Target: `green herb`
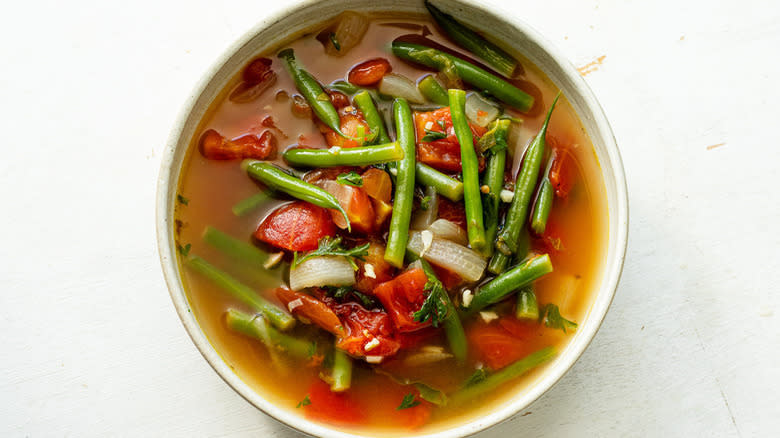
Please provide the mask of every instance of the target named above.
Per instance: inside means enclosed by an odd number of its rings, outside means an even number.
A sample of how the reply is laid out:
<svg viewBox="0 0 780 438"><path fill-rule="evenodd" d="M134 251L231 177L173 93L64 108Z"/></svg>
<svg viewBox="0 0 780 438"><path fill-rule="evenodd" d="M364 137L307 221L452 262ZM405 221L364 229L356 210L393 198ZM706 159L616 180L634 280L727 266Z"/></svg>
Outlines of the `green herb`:
<svg viewBox="0 0 780 438"><path fill-rule="evenodd" d="M317 342L316 340L312 342L311 341L308 354L308 358L310 359L316 354L317 350Z"/></svg>
<svg viewBox="0 0 780 438"><path fill-rule="evenodd" d="M428 129L424 129L426 135L422 138L421 142L431 142L436 140L443 139L447 137L447 135L445 132L433 131Z"/></svg>
<svg viewBox="0 0 780 438"><path fill-rule="evenodd" d="M412 384L419 390L420 398L436 405L445 405L447 402L447 398L445 394L441 391L431 387L425 384L417 382Z"/></svg>
<svg viewBox="0 0 780 438"><path fill-rule="evenodd" d="M350 263L355 271L358 269L355 258L362 260L368 253L369 243L349 249L346 249L341 246L342 237L338 237L332 240L328 235L320 240L317 249L300 256L298 252L295 252L291 269L294 269L302 263L310 258L322 256L344 256Z"/></svg>
<svg viewBox="0 0 780 438"><path fill-rule="evenodd" d="M177 201L181 204L187 206L189 202L189 199L185 197L180 194L177 194Z"/></svg>
<svg viewBox="0 0 780 438"><path fill-rule="evenodd" d="M341 50L341 46L337 38L335 32L334 34L333 32L329 34L329 38L334 47L337 51L340 51Z"/></svg>
<svg viewBox="0 0 780 438"><path fill-rule="evenodd" d="M425 211L429 210L431 201L432 200L431 196L424 196L420 198L420 208Z"/></svg>
<svg viewBox="0 0 780 438"><path fill-rule="evenodd" d="M376 307L376 301L371 297L360 292L356 290L352 290L352 294L356 297L362 302L363 306L367 308L371 308Z"/></svg>
<svg viewBox="0 0 780 438"><path fill-rule="evenodd" d="M505 119L500 119L490 124L490 128L477 142L478 150L486 154L492 154L507 149L507 138L509 123L511 122L500 122Z"/></svg>
<svg viewBox="0 0 780 438"><path fill-rule="evenodd" d="M558 306L554 304L546 304L540 311L540 322L543 322L547 327L561 330L566 334L567 329L576 330L578 326L575 322L568 320L561 316Z"/></svg>
<svg viewBox="0 0 780 438"><path fill-rule="evenodd" d="M350 286L332 287L326 287L325 288L328 294L339 301L343 301L347 296L351 295L361 302L365 308L373 308L377 306L376 300L375 299L356 290Z"/></svg>
<svg viewBox="0 0 780 438"><path fill-rule="evenodd" d="M467 387L480 382L486 379L487 374L484 368L479 368L467 379L463 386Z"/></svg>
<svg viewBox="0 0 780 438"><path fill-rule="evenodd" d="M438 327L447 317L447 302L442 295L448 294L442 283L437 278L426 271L428 280L423 290L430 292L429 293L420 309L413 314L414 320L421 323L430 320L434 327Z"/></svg>
<svg viewBox="0 0 780 438"><path fill-rule="evenodd" d="M179 244L177 244L177 248L181 255L185 257L187 257L191 249L191 244L187 243L187 244L183 246Z"/></svg>
<svg viewBox="0 0 780 438"><path fill-rule="evenodd" d="M296 408L300 408L306 406L311 405L311 402L308 395L306 395L304 399L300 402L297 404Z"/></svg>
<svg viewBox="0 0 780 438"><path fill-rule="evenodd" d="M413 393L409 393L404 396L404 397L401 403L396 409L399 410L410 408L420 405L420 401L418 401Z"/></svg>
<svg viewBox="0 0 780 438"><path fill-rule="evenodd" d="M443 131L446 131L446 125L444 121L444 120L439 119L438 121L437 119L437 124L440 126Z"/></svg>
<svg viewBox="0 0 780 438"><path fill-rule="evenodd" d="M362 187L363 183L362 177L358 173L354 171L350 171L349 173L343 173L337 176L336 181L341 184L345 185L349 185L358 187Z"/></svg>

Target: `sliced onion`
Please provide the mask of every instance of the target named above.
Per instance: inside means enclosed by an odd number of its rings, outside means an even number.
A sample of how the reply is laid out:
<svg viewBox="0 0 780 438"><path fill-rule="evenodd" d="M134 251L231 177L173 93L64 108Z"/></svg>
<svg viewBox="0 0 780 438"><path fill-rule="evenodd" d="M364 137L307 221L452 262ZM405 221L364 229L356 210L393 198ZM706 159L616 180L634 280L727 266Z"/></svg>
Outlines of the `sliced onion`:
<svg viewBox="0 0 780 438"><path fill-rule="evenodd" d="M427 229L432 232L434 236L442 239L446 239L465 246L468 241L467 234L465 230L455 223L445 219L436 219Z"/></svg>
<svg viewBox="0 0 780 438"><path fill-rule="evenodd" d="M478 253L466 247L445 239L438 238L434 238L430 246L424 254L423 258L432 263L456 273L468 281L476 281L481 278L487 263ZM418 256L424 250L424 245L421 232L411 230L407 248Z"/></svg>
<svg viewBox="0 0 780 438"><path fill-rule="evenodd" d="M428 228L438 217L438 194L433 187L426 187L425 196L429 198L428 209L424 211L421 207L413 216L411 222L411 229L418 230L423 230Z"/></svg>
<svg viewBox="0 0 780 438"><path fill-rule="evenodd" d="M292 290L300 290L309 287L336 286L347 286L355 284L355 273L349 261L341 256L323 256L311 258L305 261L290 271L290 280L289 285Z"/></svg>
<svg viewBox="0 0 780 438"><path fill-rule="evenodd" d="M430 345L422 347L413 353L409 354L403 361L405 365L415 367L429 364L452 358L452 354L446 352L443 347Z"/></svg>
<svg viewBox="0 0 780 438"><path fill-rule="evenodd" d="M491 122L495 120L500 114L499 108L483 98L477 93L470 93L467 97L465 103L465 114L470 121L482 127L486 127Z"/></svg>
<svg viewBox="0 0 780 438"><path fill-rule="evenodd" d="M340 46L337 50L331 40L326 45L326 51L329 55L338 56L342 56L359 44L368 28L369 22L368 18L361 14L352 11L348 11L341 14L337 19L337 23L334 32L334 37Z"/></svg>
<svg viewBox="0 0 780 438"><path fill-rule="evenodd" d="M404 98L411 103L425 103L426 101L418 89L415 83L406 77L393 73L389 73L383 77L379 84L378 89L380 93L391 96Z"/></svg>

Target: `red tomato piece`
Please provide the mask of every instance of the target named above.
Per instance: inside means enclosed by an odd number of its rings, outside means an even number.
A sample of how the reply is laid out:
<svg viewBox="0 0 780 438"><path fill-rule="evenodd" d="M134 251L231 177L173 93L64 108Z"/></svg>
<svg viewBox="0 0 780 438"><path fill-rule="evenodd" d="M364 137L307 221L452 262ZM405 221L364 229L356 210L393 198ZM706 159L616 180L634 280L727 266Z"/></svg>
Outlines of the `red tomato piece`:
<svg viewBox="0 0 780 438"><path fill-rule="evenodd" d="M317 119L317 125L321 133L325 136L326 142L329 147L337 146L343 148L349 148L361 146L366 142L361 137L361 131L363 136L368 136L371 132L369 127L359 110L352 106L346 106L338 110L341 124L340 126L341 130L347 137L341 135L337 133Z"/></svg>
<svg viewBox="0 0 780 438"><path fill-rule="evenodd" d="M376 168L370 168L361 175L363 183L362 187L371 198L386 202L390 202L392 195L392 182L388 173L383 170Z"/></svg>
<svg viewBox="0 0 780 438"><path fill-rule="evenodd" d="M554 155L553 162L549 175L550 182L555 190L556 196L560 198L566 198L573 185L573 181L575 178L572 167L572 158L568 149L564 148L557 148L553 150Z"/></svg>
<svg viewBox="0 0 780 438"><path fill-rule="evenodd" d="M326 236L333 236L336 230L328 210L302 201L297 201L278 208L267 217L260 225L254 235L259 240L280 248L292 251L309 251L317 248L319 240Z"/></svg>
<svg viewBox="0 0 780 438"><path fill-rule="evenodd" d="M337 347L356 357L374 356L387 357L396 354L400 347L400 343L394 338L395 330L392 321L386 312L380 309L367 310L360 304L353 302L338 303L332 298L321 294L320 299L328 305L339 317L347 334L337 340Z"/></svg>
<svg viewBox="0 0 780 438"><path fill-rule="evenodd" d="M417 140L417 160L445 172L461 172L460 145L453 127L449 108L445 107L429 112L418 112L414 114ZM485 129L476 125L469 124L472 131L474 143L485 133ZM437 133L444 137L425 142L422 140L430 133ZM479 170L483 171L485 163L484 158L479 156Z"/></svg>
<svg viewBox="0 0 780 438"><path fill-rule="evenodd" d="M348 81L353 84L360 86L371 86L377 84L383 77L383 76L392 71L392 68L388 60L383 58L375 58L363 62L353 67L348 74Z"/></svg>
<svg viewBox="0 0 780 438"><path fill-rule="evenodd" d="M467 229L467 224L464 205L460 202L456 203L442 197L439 197L438 214L438 218L445 219L458 225L465 230Z"/></svg>
<svg viewBox="0 0 780 438"><path fill-rule="evenodd" d="M305 293L294 291L283 287L275 289L275 294L293 315L300 316L308 319L317 325L335 335L340 336L344 334L344 330L338 317L326 304L316 298Z"/></svg>
<svg viewBox="0 0 780 438"><path fill-rule="evenodd" d="M277 141L275 136L271 132L267 130L262 133L260 137L255 135L249 134L230 140L226 139L215 130L209 129L204 132L200 139L200 149L203 156L208 159L219 160L227 160L249 158L259 159L263 160L275 154L277 147Z"/></svg>
<svg viewBox="0 0 780 438"><path fill-rule="evenodd" d="M364 190L358 187L342 184L332 180L325 180L317 184L337 199L341 207L345 210L350 221L352 231L367 234L373 232L375 225L375 214L372 202ZM347 228L347 224L341 212L335 210L331 210L331 215L334 222L338 227L343 229Z"/></svg>
<svg viewBox="0 0 780 438"><path fill-rule="evenodd" d="M498 370L524 357L532 352L535 347L528 341L534 329L535 322L525 323L515 320L518 325L511 325L507 322L503 322L504 319L515 319L511 317L505 317L496 324L486 324L482 322L475 323L466 333L472 350L476 352L480 360L493 370ZM514 331L515 335L503 326L508 325ZM522 324L527 324L528 328L523 327Z"/></svg>
<svg viewBox="0 0 780 438"><path fill-rule="evenodd" d="M329 96L331 101L336 109L340 109L348 106L351 104L348 96L338 91L332 90L328 90L327 92Z"/></svg>
<svg viewBox="0 0 780 438"><path fill-rule="evenodd" d="M432 268L437 277L442 283L447 290L451 290L463 283L463 279L457 274L453 272L448 269L435 265L431 265Z"/></svg>
<svg viewBox="0 0 780 438"><path fill-rule="evenodd" d="M303 406L305 416L310 419L327 423L339 425L349 425L359 424L365 420L366 416L362 409L361 405L350 393L350 391L336 393L331 391L329 386L320 379L316 379L309 389L307 394L310 404Z"/></svg>
<svg viewBox="0 0 780 438"><path fill-rule="evenodd" d="M249 63L244 69L242 73L242 79L249 84L256 84L261 82L271 70L272 60L267 58L257 58Z"/></svg>
<svg viewBox="0 0 780 438"><path fill-rule="evenodd" d="M380 242L375 241L371 242L368 250L368 254L363 261L358 260L357 263L359 268L357 274L357 281L355 287L358 291L366 294L373 295L374 288L379 284L391 279L395 268L384 260L385 245ZM373 277L366 275L365 265L370 264Z"/></svg>
<svg viewBox="0 0 780 438"><path fill-rule="evenodd" d="M393 279L378 285L374 290L374 294L381 302L392 318L399 332L408 332L417 330L429 326L430 322L421 323L414 320L414 313L420 309L428 294L424 290L428 279L423 269L417 268L407 271Z"/></svg>

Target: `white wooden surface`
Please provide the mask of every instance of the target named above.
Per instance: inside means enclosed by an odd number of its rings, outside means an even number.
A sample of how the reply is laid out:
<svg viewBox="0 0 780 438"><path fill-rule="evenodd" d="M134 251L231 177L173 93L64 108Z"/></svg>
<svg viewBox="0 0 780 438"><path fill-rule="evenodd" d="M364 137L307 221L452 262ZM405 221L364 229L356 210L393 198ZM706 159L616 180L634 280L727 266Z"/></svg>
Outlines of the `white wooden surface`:
<svg viewBox="0 0 780 438"><path fill-rule="evenodd" d="M0 195L0 337L0 436L297 436L257 411L226 386L199 355L177 319L162 278L155 247L153 201L161 151L170 126L194 83L220 52L264 15L281 8L284 1L236 0L229 4L201 1L73 2L26 1L4 4L0 32ZM613 305L594 343L565 378L527 411L482 436L776 436L780 427L780 256L778 182L780 99L780 3L769 1L655 1L581 0L490 2L524 18L559 47L579 67L603 57L586 77L609 116L622 151L629 183L631 216L630 243L623 278Z"/></svg>

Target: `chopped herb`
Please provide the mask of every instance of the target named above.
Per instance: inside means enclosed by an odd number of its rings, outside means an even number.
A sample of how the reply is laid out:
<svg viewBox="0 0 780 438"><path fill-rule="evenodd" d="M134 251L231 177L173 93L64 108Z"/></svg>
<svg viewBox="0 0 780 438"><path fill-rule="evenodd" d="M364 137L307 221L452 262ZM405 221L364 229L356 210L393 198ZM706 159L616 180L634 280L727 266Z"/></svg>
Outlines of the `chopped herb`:
<svg viewBox="0 0 780 438"><path fill-rule="evenodd" d="M295 269L299 265L310 258L322 256L344 256L350 263L355 271L358 269L355 258L362 260L368 253L369 243L349 249L346 249L341 246L342 237L338 237L332 240L328 235L319 241L319 245L317 249L300 256L298 252L295 252L291 269Z"/></svg>
<svg viewBox="0 0 780 438"><path fill-rule="evenodd" d="M487 374L484 368L479 368L467 379L463 386L466 387L473 385L482 381L486 379Z"/></svg>
<svg viewBox="0 0 780 438"><path fill-rule="evenodd" d="M181 204L187 206L189 202L189 199L185 197L180 194L177 194L177 201Z"/></svg>
<svg viewBox="0 0 780 438"><path fill-rule="evenodd" d="M421 142L431 142L436 140L443 139L447 137L447 135L445 132L433 131L428 129L424 129L426 135L422 138Z"/></svg>
<svg viewBox="0 0 780 438"><path fill-rule="evenodd" d="M422 323L430 320L433 326L436 327L446 319L448 313L446 300L444 299L443 294L448 294L442 283L436 277L426 270L426 275L428 276L428 280L423 289L429 293L420 309L413 314L414 320Z"/></svg>
<svg viewBox="0 0 780 438"><path fill-rule="evenodd" d="M444 120L439 119L438 121L437 119L437 124L440 126L443 131L446 131L446 125L444 121Z"/></svg>
<svg viewBox="0 0 780 438"><path fill-rule="evenodd" d="M568 320L561 316L558 306L554 304L547 304L540 309L540 322L543 322L547 327L561 330L566 334L567 329L576 330L578 326L575 322Z"/></svg>
<svg viewBox="0 0 780 438"><path fill-rule="evenodd" d="M429 210L431 201L432 200L431 196L422 196L420 200L420 208L425 211Z"/></svg>
<svg viewBox="0 0 780 438"><path fill-rule="evenodd" d="M363 306L367 308L374 308L378 306L375 299L356 290L350 286L332 287L326 287L325 288L328 294L337 300L342 301L347 298L347 296L351 295L362 303Z"/></svg>
<svg viewBox="0 0 780 438"><path fill-rule="evenodd" d="M308 358L311 359L315 354L317 350L317 342L316 340L310 344L310 346L308 354Z"/></svg>
<svg viewBox="0 0 780 438"><path fill-rule="evenodd" d="M443 405L447 403L447 398L445 394L441 391L431 387L425 384L417 382L413 384L418 390L420 394L420 398L436 405Z"/></svg>
<svg viewBox="0 0 780 438"><path fill-rule="evenodd" d="M341 46L337 38L335 33L331 32L329 35L329 38L334 47L337 51L340 51L341 50Z"/></svg>
<svg viewBox="0 0 780 438"><path fill-rule="evenodd" d="M371 297L360 292L356 290L352 290L352 294L356 297L362 302L363 306L367 308L371 308L376 307L376 301Z"/></svg>
<svg viewBox="0 0 780 438"><path fill-rule="evenodd" d="M311 405L311 402L308 395L306 395L302 401L297 404L296 408L300 408L306 406Z"/></svg>
<svg viewBox="0 0 780 438"><path fill-rule="evenodd" d="M401 403L396 409L399 410L410 408L420 405L420 401L418 401L413 393L409 393L404 396L404 397Z"/></svg>
<svg viewBox="0 0 780 438"><path fill-rule="evenodd" d="M191 249L191 244L187 243L187 244L183 246L179 244L177 244L177 248L181 255L185 257L187 257Z"/></svg>
<svg viewBox="0 0 780 438"><path fill-rule="evenodd" d="M362 187L363 183L363 179L358 173L354 171L350 171L349 173L343 173L338 175L336 179L338 183L345 185L349 185L358 187Z"/></svg>

